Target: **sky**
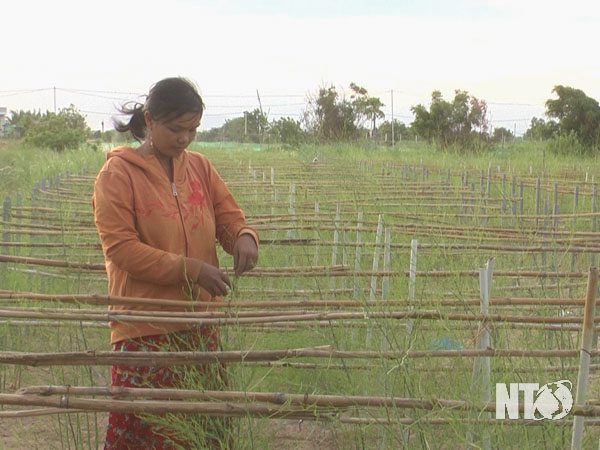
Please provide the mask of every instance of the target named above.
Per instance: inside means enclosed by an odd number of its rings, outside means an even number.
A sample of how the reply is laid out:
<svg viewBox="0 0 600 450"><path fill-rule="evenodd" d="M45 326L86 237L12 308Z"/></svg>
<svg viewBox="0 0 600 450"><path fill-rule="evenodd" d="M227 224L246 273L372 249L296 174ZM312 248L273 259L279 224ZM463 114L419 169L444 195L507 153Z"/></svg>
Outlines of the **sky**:
<svg viewBox="0 0 600 450"><path fill-rule="evenodd" d="M210 129L259 106L259 99L270 119L288 116L299 119L310 96L315 96L320 87L334 86L341 95L349 95L351 81L383 100L386 121L393 117L408 124L414 119L409 108L419 103L428 106L433 90L440 90L447 101L452 99L457 88L488 102L491 126L525 132L532 116L543 117L545 101L553 97L552 87L559 84L580 88L589 96L600 100L600 62L597 57L600 2L589 0L456 0L406 0L284 1L110 0L89 1L59 0L48 2L22 0L2 3L0 27L3 33L0 69L0 105L12 110L27 109L55 110L74 104L86 116L91 129L109 128L118 106L129 100L141 100L153 83L168 76L184 76L196 82L207 106L201 129Z"/></svg>

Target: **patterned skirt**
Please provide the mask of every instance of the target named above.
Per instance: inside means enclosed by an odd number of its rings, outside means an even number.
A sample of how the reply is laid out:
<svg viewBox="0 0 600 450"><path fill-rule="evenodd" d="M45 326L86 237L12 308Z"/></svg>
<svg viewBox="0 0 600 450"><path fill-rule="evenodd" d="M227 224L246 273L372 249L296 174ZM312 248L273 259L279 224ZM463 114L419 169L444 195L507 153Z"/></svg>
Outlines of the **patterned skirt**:
<svg viewBox="0 0 600 450"><path fill-rule="evenodd" d="M230 428L228 419L212 419L206 416L169 414L158 416L141 416L137 414L110 412L104 450L114 450L153 449L157 450L199 448L229 448L231 444ZM216 364L207 365L155 367L111 366L112 386L147 388L170 388L208 390L220 390L226 387L224 366ZM146 336L118 342L113 345L114 351L216 351L219 347L219 337L217 329L210 327L199 327L193 329L161 335Z"/></svg>

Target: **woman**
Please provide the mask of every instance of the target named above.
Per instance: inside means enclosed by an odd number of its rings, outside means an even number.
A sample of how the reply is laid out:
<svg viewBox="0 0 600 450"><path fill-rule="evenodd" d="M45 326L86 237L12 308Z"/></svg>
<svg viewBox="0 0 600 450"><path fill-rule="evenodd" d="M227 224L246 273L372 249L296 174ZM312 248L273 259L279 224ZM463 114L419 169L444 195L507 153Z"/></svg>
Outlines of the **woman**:
<svg viewBox="0 0 600 450"><path fill-rule="evenodd" d="M258 234L245 224L245 216L215 169L203 155L185 150L195 137L204 109L204 104L195 87L184 78L167 78L155 84L150 90L145 103L123 108L122 112L131 116L127 124L116 123L119 132L130 132L141 145L137 147L119 147L108 153L106 162L96 178L93 200L95 222L98 229L105 257L110 295L180 300L219 301L231 285L227 274L218 267L215 239L234 257L234 269L237 276L254 267L258 257ZM111 322L111 342L115 351L180 351L202 349L213 351L219 348L218 330L208 327L195 327L186 323ZM175 444L186 447L172 432L151 424L132 414L110 413L105 449L170 448ZM166 387L179 386L182 368L113 366L111 370L112 386L141 387ZM223 373L213 367L200 369L205 375L206 386L219 386ZM177 307L129 306L110 306L111 310L129 309L144 310L181 311L186 309ZM220 440L213 430L213 442Z"/></svg>

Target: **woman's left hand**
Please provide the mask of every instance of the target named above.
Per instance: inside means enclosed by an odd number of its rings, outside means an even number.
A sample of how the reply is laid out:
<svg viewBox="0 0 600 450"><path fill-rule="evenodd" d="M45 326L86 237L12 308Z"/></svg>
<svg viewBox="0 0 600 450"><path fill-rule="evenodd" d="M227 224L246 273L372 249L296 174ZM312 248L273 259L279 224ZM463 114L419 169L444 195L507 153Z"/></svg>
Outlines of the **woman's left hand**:
<svg viewBox="0 0 600 450"><path fill-rule="evenodd" d="M238 237L235 244L233 253L234 259L234 269L236 276L238 276L247 271L252 269L256 265L258 258L258 250L257 245L253 237L249 234L243 234Z"/></svg>

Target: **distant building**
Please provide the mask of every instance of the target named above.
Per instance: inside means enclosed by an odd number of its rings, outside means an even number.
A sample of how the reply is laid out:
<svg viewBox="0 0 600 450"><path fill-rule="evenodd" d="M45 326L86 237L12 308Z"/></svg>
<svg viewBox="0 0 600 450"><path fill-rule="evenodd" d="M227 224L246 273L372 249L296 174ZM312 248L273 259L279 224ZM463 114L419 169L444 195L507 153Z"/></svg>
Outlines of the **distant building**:
<svg viewBox="0 0 600 450"><path fill-rule="evenodd" d="M24 134L23 128L16 125L10 123L7 117L7 107L0 107L0 137L11 138L22 138Z"/></svg>
<svg viewBox="0 0 600 450"><path fill-rule="evenodd" d="M7 108L5 107L0 107L0 134L2 137L6 136L6 126L8 125L7 114Z"/></svg>

